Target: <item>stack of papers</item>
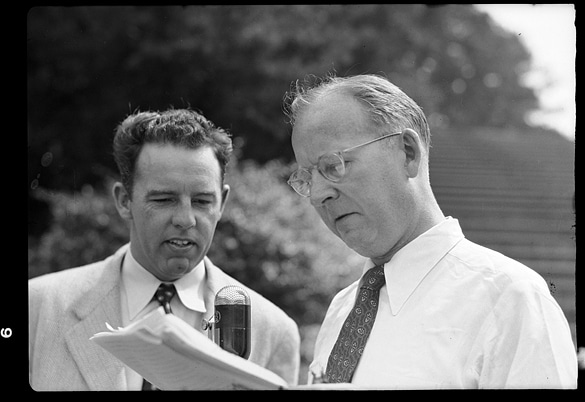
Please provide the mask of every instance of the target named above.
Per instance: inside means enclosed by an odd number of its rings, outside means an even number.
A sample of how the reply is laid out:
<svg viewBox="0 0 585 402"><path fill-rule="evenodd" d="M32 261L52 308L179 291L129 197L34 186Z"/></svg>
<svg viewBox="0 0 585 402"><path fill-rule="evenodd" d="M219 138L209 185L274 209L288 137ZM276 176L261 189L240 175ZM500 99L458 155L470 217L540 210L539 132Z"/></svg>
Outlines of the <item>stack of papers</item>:
<svg viewBox="0 0 585 402"><path fill-rule="evenodd" d="M233 389L268 390L285 389L290 388L284 379L267 369L222 349L205 335L174 315L165 313L161 307L138 321L124 328L115 329L106 323L110 332L101 332L94 335L91 340L102 347L161 390L210 390Z"/></svg>

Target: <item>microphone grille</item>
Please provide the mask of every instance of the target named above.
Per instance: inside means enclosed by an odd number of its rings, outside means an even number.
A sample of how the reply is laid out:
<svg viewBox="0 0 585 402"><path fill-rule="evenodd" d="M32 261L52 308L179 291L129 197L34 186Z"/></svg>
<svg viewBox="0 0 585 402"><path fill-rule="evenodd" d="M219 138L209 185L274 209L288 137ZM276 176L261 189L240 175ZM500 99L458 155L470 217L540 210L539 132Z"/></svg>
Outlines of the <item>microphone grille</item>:
<svg viewBox="0 0 585 402"><path fill-rule="evenodd" d="M216 295L215 300L215 305L250 305L250 299L246 291L242 288L238 286L233 285L229 285L219 290Z"/></svg>

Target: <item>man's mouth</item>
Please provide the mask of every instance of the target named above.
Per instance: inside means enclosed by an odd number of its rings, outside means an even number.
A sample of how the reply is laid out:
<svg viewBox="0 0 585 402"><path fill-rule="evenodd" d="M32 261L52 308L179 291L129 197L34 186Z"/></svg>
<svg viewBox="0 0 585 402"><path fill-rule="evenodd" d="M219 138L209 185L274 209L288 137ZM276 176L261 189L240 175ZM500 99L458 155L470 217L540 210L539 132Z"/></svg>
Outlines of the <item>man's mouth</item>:
<svg viewBox="0 0 585 402"><path fill-rule="evenodd" d="M347 217L353 214L354 213L347 213L345 214L339 215L336 219L335 217L335 222L338 222Z"/></svg>
<svg viewBox="0 0 585 402"><path fill-rule="evenodd" d="M185 249L190 247L194 245L194 242L190 240L184 239L171 239L166 241L166 243L177 249Z"/></svg>

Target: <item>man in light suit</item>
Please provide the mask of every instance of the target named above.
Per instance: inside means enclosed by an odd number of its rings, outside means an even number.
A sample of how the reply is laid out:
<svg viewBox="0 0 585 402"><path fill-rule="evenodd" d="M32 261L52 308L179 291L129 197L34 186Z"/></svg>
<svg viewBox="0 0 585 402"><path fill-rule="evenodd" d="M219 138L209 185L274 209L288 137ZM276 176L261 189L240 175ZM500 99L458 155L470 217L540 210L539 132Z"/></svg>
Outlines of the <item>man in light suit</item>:
<svg viewBox="0 0 585 402"><path fill-rule="evenodd" d="M114 154L122 179L113 186L114 199L119 213L130 225L130 243L103 261L38 277L29 281L29 373L31 387L35 390L143 390L143 378L89 339L96 333L107 330L106 322L114 327L125 326L139 319L161 305L152 297L161 283L173 284L176 292L170 303L173 313L200 330L202 320L212 316L215 294L226 285L239 285L249 293L252 307L252 335L250 360L278 374L291 384L297 384L300 356L300 339L297 324L280 309L262 296L230 277L212 263L206 256L229 193L229 187L224 182L225 169L232 150L231 139L226 132L192 110L170 110L161 113L140 112L126 118L117 128L114 143Z"/></svg>

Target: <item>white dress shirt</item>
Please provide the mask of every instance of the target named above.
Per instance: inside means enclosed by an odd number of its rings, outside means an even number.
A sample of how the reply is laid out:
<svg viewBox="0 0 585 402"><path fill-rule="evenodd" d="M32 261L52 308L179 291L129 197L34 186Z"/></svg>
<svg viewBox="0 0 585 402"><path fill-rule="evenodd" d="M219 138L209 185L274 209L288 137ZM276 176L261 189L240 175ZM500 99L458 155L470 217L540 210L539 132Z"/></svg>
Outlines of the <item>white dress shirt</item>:
<svg viewBox="0 0 585 402"><path fill-rule="evenodd" d="M577 358L568 323L560 307L551 295L544 279L533 270L499 253L466 240L457 220L449 217L399 250L384 267L386 284L381 290L377 316L370 336L354 374L352 384L369 388L399 389L472 388L577 388ZM314 359L310 366L309 383L325 371L328 358L342 326L354 303L359 279L337 294L330 305L316 341ZM364 268L364 272L374 265L369 259Z"/></svg>
<svg viewBox="0 0 585 402"><path fill-rule="evenodd" d="M121 303L122 322L125 327L161 306L158 302L152 299L161 281L140 265L128 249L122 265L121 282ZM174 314L197 329L201 331L201 321L205 316L206 310L204 299L205 266L203 260L192 271L174 282L177 294L171 301L171 308ZM141 390L143 378L133 370L126 368L126 377L129 390Z"/></svg>

